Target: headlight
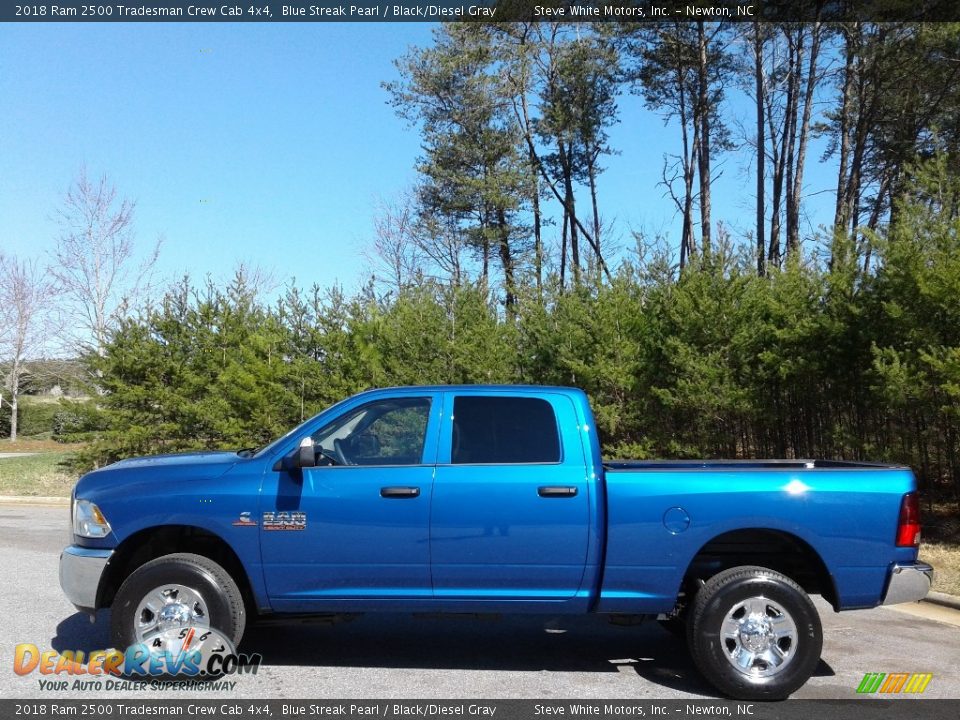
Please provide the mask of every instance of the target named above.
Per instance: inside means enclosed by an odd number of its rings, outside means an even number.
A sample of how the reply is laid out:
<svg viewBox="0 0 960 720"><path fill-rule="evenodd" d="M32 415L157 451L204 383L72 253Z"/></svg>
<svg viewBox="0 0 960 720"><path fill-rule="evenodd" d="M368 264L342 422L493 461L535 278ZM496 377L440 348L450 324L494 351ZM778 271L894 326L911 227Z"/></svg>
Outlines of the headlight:
<svg viewBox="0 0 960 720"><path fill-rule="evenodd" d="M75 535L88 538L102 538L111 532L111 527L98 507L93 503L86 500L78 499L74 501L73 512L73 530Z"/></svg>

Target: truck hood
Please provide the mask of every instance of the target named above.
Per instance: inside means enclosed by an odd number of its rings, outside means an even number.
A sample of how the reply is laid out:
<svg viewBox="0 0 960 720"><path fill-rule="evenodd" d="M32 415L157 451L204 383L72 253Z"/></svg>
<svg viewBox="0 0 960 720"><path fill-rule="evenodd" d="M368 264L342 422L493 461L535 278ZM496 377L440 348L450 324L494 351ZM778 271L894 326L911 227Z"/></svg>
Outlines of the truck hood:
<svg viewBox="0 0 960 720"><path fill-rule="evenodd" d="M237 462L239 458L236 452L220 451L205 451L201 452L169 454L132 458L119 461L103 468L104 471L123 470L138 468L170 468L184 466L202 466L231 465Z"/></svg>
<svg viewBox="0 0 960 720"><path fill-rule="evenodd" d="M159 480L167 484L188 481L217 479L243 459L234 452L196 452L190 453L161 455L126 459L91 472L81 477L75 488L76 496L91 498L132 491L131 486L143 483L155 485Z"/></svg>

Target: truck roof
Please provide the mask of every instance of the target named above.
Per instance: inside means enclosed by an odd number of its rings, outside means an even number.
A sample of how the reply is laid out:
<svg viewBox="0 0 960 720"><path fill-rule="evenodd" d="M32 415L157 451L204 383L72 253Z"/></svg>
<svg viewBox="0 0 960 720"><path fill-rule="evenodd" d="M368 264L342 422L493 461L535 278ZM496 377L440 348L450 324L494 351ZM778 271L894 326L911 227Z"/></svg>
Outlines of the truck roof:
<svg viewBox="0 0 960 720"><path fill-rule="evenodd" d="M493 392L491 393L516 391L531 392L558 392L570 394L584 395L583 391L578 388L566 386L558 386L519 384L458 384L456 385L419 385L370 388L363 390L361 394L387 391L418 392L468 391L475 392Z"/></svg>

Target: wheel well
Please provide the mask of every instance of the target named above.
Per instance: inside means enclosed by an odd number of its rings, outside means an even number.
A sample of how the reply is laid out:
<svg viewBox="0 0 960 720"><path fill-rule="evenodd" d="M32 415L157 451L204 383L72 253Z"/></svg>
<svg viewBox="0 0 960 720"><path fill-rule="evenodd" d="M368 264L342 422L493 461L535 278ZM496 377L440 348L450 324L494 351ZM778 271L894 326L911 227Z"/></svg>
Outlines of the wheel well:
<svg viewBox="0 0 960 720"><path fill-rule="evenodd" d="M177 525L147 528L132 535L119 545L112 556L98 591L97 608L110 607L117 592L126 578L139 567L152 560L171 553L186 552L204 556L219 564L231 575L242 593L248 616L256 615L256 605L247 575L238 557L231 547L218 535L198 527Z"/></svg>
<svg viewBox="0 0 960 720"><path fill-rule="evenodd" d="M833 581L821 557L808 543L793 534L771 529L756 528L731 531L717 536L704 545L690 563L682 584L681 592L688 592L702 582L724 570L741 565L756 565L769 568L790 577L809 594L820 594L837 609L837 597Z"/></svg>

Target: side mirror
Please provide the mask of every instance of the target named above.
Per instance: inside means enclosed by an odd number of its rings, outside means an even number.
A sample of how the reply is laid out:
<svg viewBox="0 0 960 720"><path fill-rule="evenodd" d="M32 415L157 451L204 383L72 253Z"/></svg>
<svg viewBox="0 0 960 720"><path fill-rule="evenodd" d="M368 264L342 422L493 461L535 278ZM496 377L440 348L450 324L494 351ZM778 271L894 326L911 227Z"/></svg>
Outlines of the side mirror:
<svg viewBox="0 0 960 720"><path fill-rule="evenodd" d="M301 441L298 449L297 458L297 466L301 468L309 468L316 466L316 455L314 449L314 444L312 438L308 436Z"/></svg>

